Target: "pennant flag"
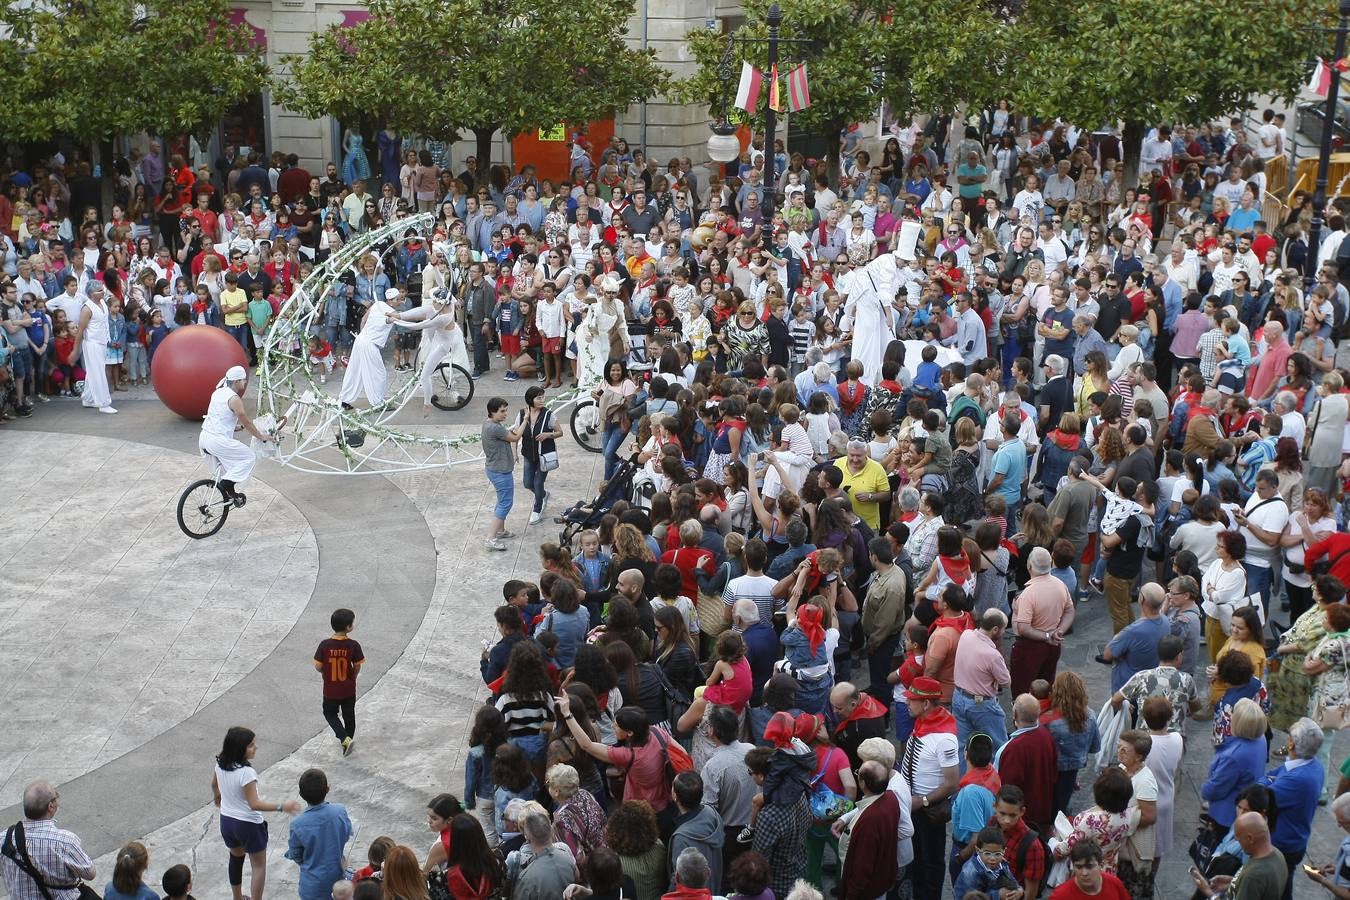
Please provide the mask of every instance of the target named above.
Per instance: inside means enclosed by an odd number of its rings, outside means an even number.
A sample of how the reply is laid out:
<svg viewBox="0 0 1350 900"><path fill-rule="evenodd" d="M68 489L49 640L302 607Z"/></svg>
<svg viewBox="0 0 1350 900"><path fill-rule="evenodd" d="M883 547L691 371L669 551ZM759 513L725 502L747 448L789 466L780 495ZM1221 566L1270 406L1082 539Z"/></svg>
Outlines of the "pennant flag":
<svg viewBox="0 0 1350 900"><path fill-rule="evenodd" d="M1350 59L1342 58L1333 62L1332 67L1339 72L1343 73L1350 69Z"/></svg>
<svg viewBox="0 0 1350 900"><path fill-rule="evenodd" d="M806 64L803 63L790 71L787 76L788 84L788 107L791 112L798 112L808 107L811 103L807 75Z"/></svg>
<svg viewBox="0 0 1350 900"><path fill-rule="evenodd" d="M779 88L779 78L777 64L775 63L771 68L768 104L771 109L777 112L782 112L782 106Z"/></svg>
<svg viewBox="0 0 1350 900"><path fill-rule="evenodd" d="M762 85L762 73L743 60L740 80L734 105L749 112L754 112L760 96Z"/></svg>
<svg viewBox="0 0 1350 900"><path fill-rule="evenodd" d="M1329 90L1331 74L1330 70L1322 58L1318 57L1312 76L1307 86L1309 91L1320 97L1326 97Z"/></svg>

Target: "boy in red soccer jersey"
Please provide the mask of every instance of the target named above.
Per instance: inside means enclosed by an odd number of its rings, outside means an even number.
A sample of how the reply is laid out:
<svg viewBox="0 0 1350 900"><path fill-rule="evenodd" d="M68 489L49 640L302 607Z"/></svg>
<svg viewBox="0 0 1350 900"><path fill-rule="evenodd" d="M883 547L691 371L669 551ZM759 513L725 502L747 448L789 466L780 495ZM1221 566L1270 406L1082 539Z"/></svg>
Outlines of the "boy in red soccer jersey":
<svg viewBox="0 0 1350 900"><path fill-rule="evenodd" d="M355 613L349 609L341 608L332 613L330 620L333 636L320 642L312 662L323 678L323 715L341 744L344 757L350 754L354 739L355 726L356 678L365 658L360 644L349 637L354 625Z"/></svg>

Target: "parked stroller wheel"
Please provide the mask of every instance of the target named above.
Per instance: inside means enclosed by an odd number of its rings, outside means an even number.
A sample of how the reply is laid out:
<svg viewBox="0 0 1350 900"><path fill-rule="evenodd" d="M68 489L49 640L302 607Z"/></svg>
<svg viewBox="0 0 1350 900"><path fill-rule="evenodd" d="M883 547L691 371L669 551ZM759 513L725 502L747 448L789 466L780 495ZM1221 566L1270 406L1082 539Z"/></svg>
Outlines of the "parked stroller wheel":
<svg viewBox="0 0 1350 900"><path fill-rule="evenodd" d="M592 400L580 401L574 406L570 419L570 429L576 444L584 449L594 453L603 452L604 433L597 406Z"/></svg>

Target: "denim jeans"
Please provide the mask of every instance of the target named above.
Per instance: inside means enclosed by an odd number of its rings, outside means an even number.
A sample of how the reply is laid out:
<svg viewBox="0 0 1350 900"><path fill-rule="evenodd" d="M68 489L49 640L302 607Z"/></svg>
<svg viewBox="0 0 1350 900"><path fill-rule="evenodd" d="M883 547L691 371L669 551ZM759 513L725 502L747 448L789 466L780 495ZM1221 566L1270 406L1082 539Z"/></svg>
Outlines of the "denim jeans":
<svg viewBox="0 0 1350 900"><path fill-rule="evenodd" d="M966 767L964 749L970 736L976 733L983 733L992 737L994 747L999 747L1007 741L1006 716L996 697L978 701L959 689L953 692L952 711L958 726L958 745L962 752L960 759L960 770L963 775Z"/></svg>
<svg viewBox="0 0 1350 900"><path fill-rule="evenodd" d="M523 464L523 477L522 484L525 489L531 491L534 496L532 511L538 513L542 511L546 491L545 482L548 474L541 469L537 461L532 460L526 456L522 456Z"/></svg>
<svg viewBox="0 0 1350 900"><path fill-rule="evenodd" d="M249 328L247 323L239 325L226 325L225 328L229 333L240 345L246 356L249 356Z"/></svg>
<svg viewBox="0 0 1350 900"><path fill-rule="evenodd" d="M618 454L627 433L615 423L606 423L604 430L603 454L604 460L604 479L610 479L620 464Z"/></svg>
<svg viewBox="0 0 1350 900"><path fill-rule="evenodd" d="M514 495L514 480L512 471L498 472L488 469L486 475L496 491L496 501L493 514L495 518L504 521L507 517L513 505Z"/></svg>
<svg viewBox="0 0 1350 900"><path fill-rule="evenodd" d="M490 361L488 349L489 336L484 334L481 324L470 326L473 352L473 372L481 374L490 370Z"/></svg>

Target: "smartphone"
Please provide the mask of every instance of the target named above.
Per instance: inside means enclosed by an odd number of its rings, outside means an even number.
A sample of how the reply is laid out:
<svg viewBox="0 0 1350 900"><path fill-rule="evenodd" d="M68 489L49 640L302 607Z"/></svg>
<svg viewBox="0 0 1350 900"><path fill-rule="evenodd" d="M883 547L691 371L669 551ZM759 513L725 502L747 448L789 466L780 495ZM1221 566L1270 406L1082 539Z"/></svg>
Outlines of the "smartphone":
<svg viewBox="0 0 1350 900"><path fill-rule="evenodd" d="M1309 864L1305 863L1301 866L1307 875L1317 877L1322 873L1315 867Z"/></svg>

